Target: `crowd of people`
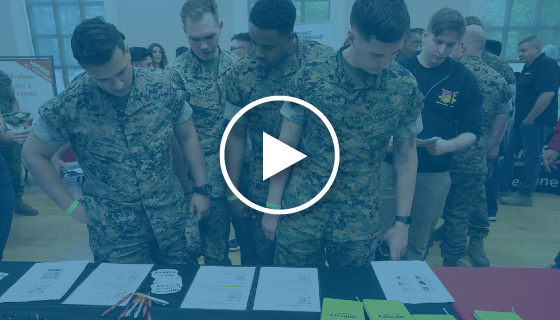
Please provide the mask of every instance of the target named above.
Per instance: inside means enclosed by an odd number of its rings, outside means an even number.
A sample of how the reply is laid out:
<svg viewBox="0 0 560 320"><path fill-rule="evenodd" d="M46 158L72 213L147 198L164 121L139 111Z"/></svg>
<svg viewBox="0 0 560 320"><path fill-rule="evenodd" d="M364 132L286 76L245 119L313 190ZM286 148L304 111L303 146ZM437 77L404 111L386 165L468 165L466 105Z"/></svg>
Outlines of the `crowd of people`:
<svg viewBox="0 0 560 320"><path fill-rule="evenodd" d="M558 91L560 84L560 66L543 52L539 37L532 36L518 43L519 59L526 64L518 76L500 56L501 44L487 40L483 23L476 17L463 17L458 11L444 7L432 15L426 29L410 28L410 17L404 0L356 0L352 7L347 41L337 50L295 34L296 8L290 0L258 0L250 11L248 32L233 35L229 52L218 46L223 26L215 0L186 0L179 15L189 47L177 47L175 60L169 63L162 45L153 42L148 48L128 47L123 34L99 17L82 21L75 29L71 41L73 56L86 71L75 78L64 91L41 106L38 119L28 121L24 131L14 133L0 122L0 145L3 151L23 143L23 164L53 201L74 220L87 225L95 262L130 263L176 263L195 264L201 255L207 265L228 265L230 223L234 227L242 265L315 266L363 266L376 259L425 260L434 241L439 241L445 267L465 266L460 260L467 255L475 268L491 266L483 248L490 222L496 220L498 198L505 205L531 206L542 158L546 170L557 170L560 147L560 122L557 126L548 150L541 152L558 119ZM304 211L287 215L269 214L254 210L239 200L225 183L220 166L220 144L226 124L245 106L261 98L284 95L300 98L319 108L333 125L340 145L340 163L335 183L321 200ZM295 208L315 197L328 181L334 161L334 147L326 127L311 111L290 102L272 101L250 110L234 123L225 146L225 165L233 186L252 202L273 209ZM263 180L263 132L308 155L306 160ZM17 213L26 212L15 182L12 187L4 160L0 157L0 191L1 207L0 253L6 241L15 200ZM84 173L83 196L76 200L59 180L60 155L71 146ZM518 193L510 193L514 156L523 148L525 163ZM7 88L0 105L9 115L18 111ZM502 162L497 161L502 144L508 145ZM12 181L20 181L21 173L10 176ZM440 217L445 223L434 231Z"/></svg>

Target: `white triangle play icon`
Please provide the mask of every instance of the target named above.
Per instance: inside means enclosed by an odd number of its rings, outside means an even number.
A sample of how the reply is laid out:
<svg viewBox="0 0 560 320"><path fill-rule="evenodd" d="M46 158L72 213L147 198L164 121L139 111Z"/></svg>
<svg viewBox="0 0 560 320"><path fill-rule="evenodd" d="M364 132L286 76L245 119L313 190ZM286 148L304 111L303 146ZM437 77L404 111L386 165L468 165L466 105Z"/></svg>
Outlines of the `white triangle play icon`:
<svg viewBox="0 0 560 320"><path fill-rule="evenodd" d="M284 143L263 132L263 181L283 170L302 160L307 157L306 155Z"/></svg>

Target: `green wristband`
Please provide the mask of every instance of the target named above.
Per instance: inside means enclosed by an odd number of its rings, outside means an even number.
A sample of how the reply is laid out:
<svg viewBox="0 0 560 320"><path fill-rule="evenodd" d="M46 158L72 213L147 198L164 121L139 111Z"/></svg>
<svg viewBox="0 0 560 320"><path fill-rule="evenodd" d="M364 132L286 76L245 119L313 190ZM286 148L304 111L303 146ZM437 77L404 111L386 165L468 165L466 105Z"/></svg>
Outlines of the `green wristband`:
<svg viewBox="0 0 560 320"><path fill-rule="evenodd" d="M230 196L228 196L227 199L227 201L231 201L238 200L238 197L234 195Z"/></svg>
<svg viewBox="0 0 560 320"><path fill-rule="evenodd" d="M268 202L267 201L266 206L267 208L279 210L281 209L281 205L278 205L272 204Z"/></svg>
<svg viewBox="0 0 560 320"><path fill-rule="evenodd" d="M70 206L65 212L66 214L70 215L80 203L78 200L74 200L72 204Z"/></svg>

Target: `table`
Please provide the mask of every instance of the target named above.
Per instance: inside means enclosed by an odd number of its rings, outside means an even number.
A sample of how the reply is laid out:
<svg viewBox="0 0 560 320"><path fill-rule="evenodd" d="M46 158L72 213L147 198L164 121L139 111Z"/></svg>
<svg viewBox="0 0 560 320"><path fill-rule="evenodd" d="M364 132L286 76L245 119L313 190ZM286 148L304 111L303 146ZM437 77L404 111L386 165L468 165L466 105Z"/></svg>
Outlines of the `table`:
<svg viewBox="0 0 560 320"><path fill-rule="evenodd" d="M453 306L459 316L464 320L473 320L473 310L481 310L511 312L513 307L516 313L524 320L551 320L560 319L560 270L556 269L482 268L433 268L435 273L455 299Z"/></svg>
<svg viewBox="0 0 560 320"><path fill-rule="evenodd" d="M271 320L278 319L303 320L320 319L320 313L268 311L255 311L251 310L243 311L218 310L178 309L188 290L195 276L199 266L174 265L155 265L153 269L170 268L177 269L183 280L183 289L178 293L158 296L170 302L169 306L164 307L154 304L152 314L153 320L176 319L263 319ZM325 297L350 300L361 299L386 299L372 268L368 267L354 268L342 268L326 267L318 269L321 300ZM62 300L40 302L18 303L6 303L0 304L0 320L4 314L15 316L13 320L25 320L27 315L32 315L34 320L35 314L39 314L41 320L48 315L50 320L81 319L79 320L100 319L99 315L109 307L69 305L62 305L61 302L95 269L98 264L89 264L76 282ZM0 262L0 272L8 272L9 276L0 281L0 295L6 291L34 264L29 262ZM411 313L436 314L445 314L444 308L451 314L457 317L450 302L442 304L428 304L406 305ZM148 292L153 279L148 275L140 287L139 292ZM116 319L125 307L119 307L102 319ZM249 303L250 307L254 299L257 276L255 281Z"/></svg>

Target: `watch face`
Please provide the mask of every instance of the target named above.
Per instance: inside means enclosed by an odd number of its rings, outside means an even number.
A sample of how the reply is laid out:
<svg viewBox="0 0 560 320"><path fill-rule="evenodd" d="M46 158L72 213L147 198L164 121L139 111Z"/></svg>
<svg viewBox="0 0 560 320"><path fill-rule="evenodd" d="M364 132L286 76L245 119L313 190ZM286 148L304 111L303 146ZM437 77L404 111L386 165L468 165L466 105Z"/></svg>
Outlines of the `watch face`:
<svg viewBox="0 0 560 320"><path fill-rule="evenodd" d="M193 190L197 193L206 195L210 195L210 194L212 191L212 186L208 184L205 184L205 185L198 187L194 187Z"/></svg>

